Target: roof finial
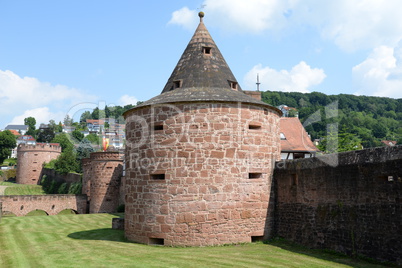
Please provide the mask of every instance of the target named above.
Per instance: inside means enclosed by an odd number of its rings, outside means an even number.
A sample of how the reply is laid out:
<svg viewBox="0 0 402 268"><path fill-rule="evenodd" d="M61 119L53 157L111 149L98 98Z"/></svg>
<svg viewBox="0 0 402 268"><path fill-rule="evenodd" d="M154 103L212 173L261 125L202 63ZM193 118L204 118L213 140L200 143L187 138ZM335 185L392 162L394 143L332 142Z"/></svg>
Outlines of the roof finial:
<svg viewBox="0 0 402 268"><path fill-rule="evenodd" d="M203 20L204 14L205 16L204 11L203 13L202 11L198 13L198 15L200 18L200 22L204 21Z"/></svg>
<svg viewBox="0 0 402 268"><path fill-rule="evenodd" d="M256 82L257 86L257 91L261 90L260 89L260 85L261 83L259 81L259 75L257 72L257 84Z"/></svg>

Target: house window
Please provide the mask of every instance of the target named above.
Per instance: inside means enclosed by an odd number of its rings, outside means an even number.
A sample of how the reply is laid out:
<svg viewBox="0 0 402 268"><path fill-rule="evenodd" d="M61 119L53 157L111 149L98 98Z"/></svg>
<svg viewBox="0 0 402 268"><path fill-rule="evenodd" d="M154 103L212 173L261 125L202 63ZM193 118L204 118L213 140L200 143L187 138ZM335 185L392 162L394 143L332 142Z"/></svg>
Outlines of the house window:
<svg viewBox="0 0 402 268"><path fill-rule="evenodd" d="M154 180L165 180L165 174L151 174L151 179Z"/></svg>
<svg viewBox="0 0 402 268"><path fill-rule="evenodd" d="M285 133L280 133L280 139L282 140L286 140L286 138L284 134Z"/></svg>
<svg viewBox="0 0 402 268"><path fill-rule="evenodd" d="M211 55L211 47L203 47L203 54L206 55Z"/></svg>
<svg viewBox="0 0 402 268"><path fill-rule="evenodd" d="M262 173L249 173L249 179L258 179L262 178Z"/></svg>

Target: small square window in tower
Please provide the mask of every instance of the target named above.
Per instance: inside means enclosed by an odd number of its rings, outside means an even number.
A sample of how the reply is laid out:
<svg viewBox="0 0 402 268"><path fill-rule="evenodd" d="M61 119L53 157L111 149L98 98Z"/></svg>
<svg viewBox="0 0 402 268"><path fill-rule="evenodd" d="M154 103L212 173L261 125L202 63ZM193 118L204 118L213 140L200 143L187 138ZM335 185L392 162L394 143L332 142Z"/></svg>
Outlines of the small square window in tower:
<svg viewBox="0 0 402 268"><path fill-rule="evenodd" d="M177 80L173 81L173 89L181 88L182 86L182 80Z"/></svg>
<svg viewBox="0 0 402 268"><path fill-rule="evenodd" d="M212 51L211 47L203 47L203 54L206 55L211 55L212 54L211 49Z"/></svg>
<svg viewBox="0 0 402 268"><path fill-rule="evenodd" d="M238 83L233 81L228 81L230 85L231 89L232 89L237 91L238 89Z"/></svg>

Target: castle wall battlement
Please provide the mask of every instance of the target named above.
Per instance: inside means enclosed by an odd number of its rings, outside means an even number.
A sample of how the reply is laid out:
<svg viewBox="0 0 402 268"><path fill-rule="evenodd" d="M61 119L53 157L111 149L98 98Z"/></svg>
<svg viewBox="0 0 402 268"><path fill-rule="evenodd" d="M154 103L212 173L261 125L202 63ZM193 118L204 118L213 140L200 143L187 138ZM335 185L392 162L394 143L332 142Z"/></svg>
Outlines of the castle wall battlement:
<svg viewBox="0 0 402 268"><path fill-rule="evenodd" d="M24 143L20 144L19 145L17 149L21 151L27 152L32 151L43 151L50 152L48 151L60 152L61 154L61 146L57 143L45 143L27 144L22 144Z"/></svg>

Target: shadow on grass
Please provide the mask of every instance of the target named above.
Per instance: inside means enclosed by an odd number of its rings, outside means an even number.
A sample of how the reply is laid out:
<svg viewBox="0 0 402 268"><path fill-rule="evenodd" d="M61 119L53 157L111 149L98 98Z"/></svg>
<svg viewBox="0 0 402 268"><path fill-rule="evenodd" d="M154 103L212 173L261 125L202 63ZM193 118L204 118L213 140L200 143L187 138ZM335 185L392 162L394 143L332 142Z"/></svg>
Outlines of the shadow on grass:
<svg viewBox="0 0 402 268"><path fill-rule="evenodd" d="M130 243L125 239L124 235L124 231L122 230L117 230L110 228L102 228L104 229L99 229L84 231L72 233L67 236L70 238L82 240L99 240L110 241L121 242L125 242Z"/></svg>
<svg viewBox="0 0 402 268"><path fill-rule="evenodd" d="M328 250L316 249L310 249L293 243L282 239L274 239L274 240L266 242L264 240L264 244L275 246L294 253L306 255L312 257L342 264L347 265L351 267L361 268L372 267L372 268L377 267L398 267L397 265L390 263L385 263L364 257L353 257L333 251Z"/></svg>

